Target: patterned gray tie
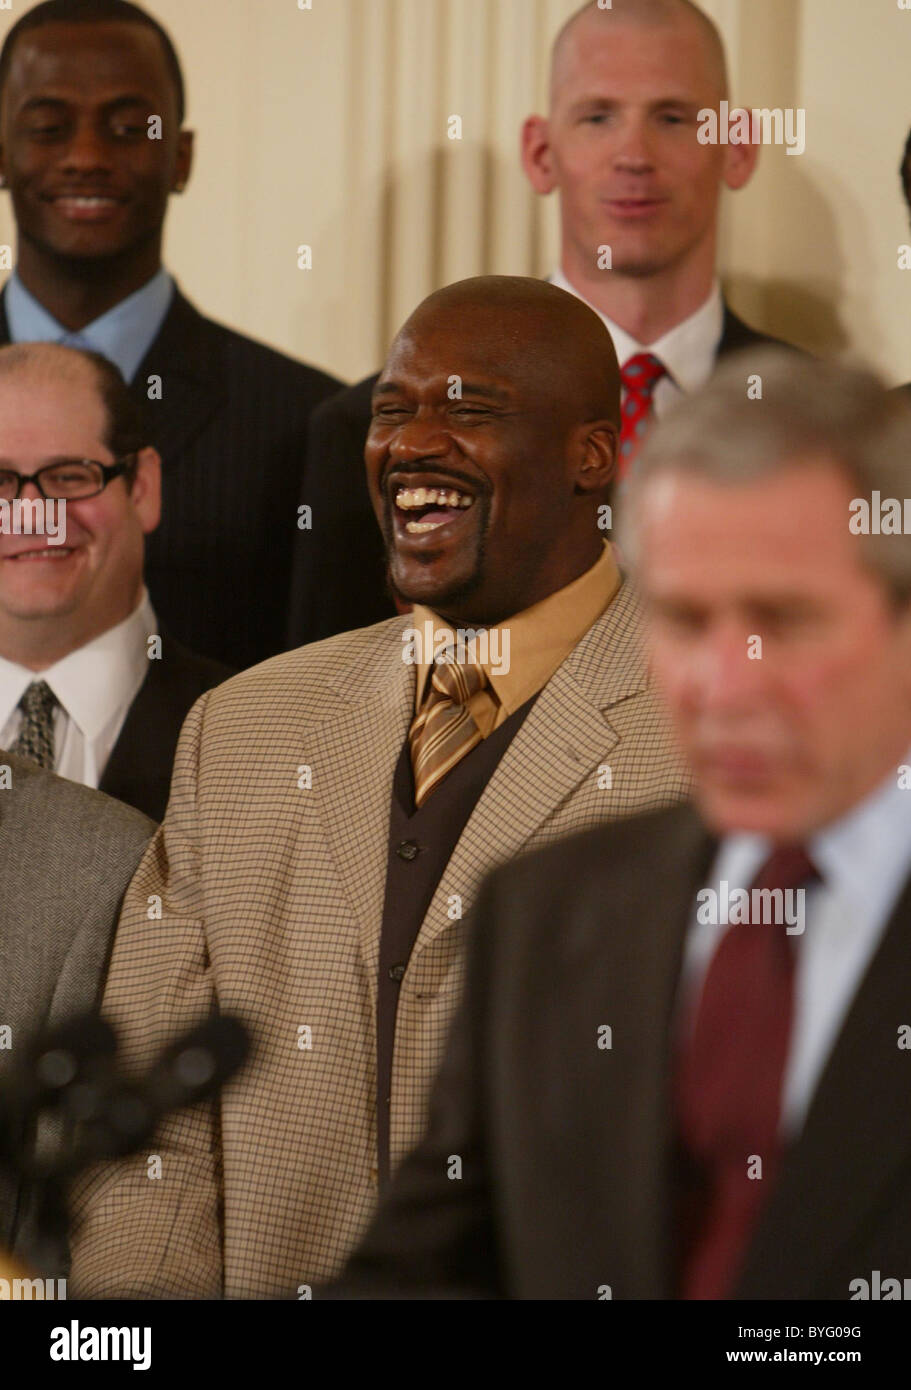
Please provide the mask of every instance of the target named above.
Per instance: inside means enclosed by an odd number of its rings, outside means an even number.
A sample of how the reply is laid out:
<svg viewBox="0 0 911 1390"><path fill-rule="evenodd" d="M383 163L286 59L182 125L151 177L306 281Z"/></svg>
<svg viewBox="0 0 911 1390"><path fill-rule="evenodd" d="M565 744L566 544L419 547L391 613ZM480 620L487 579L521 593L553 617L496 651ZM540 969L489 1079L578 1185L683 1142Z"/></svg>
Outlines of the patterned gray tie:
<svg viewBox="0 0 911 1390"><path fill-rule="evenodd" d="M53 771L55 764L54 733L54 714L59 702L46 681L35 681L30 684L19 701L19 707L23 716L19 731L10 751L18 755L32 760L42 767Z"/></svg>

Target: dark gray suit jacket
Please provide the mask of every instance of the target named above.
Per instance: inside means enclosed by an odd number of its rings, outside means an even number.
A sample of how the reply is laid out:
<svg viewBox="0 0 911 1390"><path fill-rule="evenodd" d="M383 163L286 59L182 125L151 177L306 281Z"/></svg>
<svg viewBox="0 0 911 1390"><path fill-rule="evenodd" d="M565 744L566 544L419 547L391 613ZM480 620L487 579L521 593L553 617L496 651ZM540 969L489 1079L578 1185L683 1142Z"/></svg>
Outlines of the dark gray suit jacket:
<svg viewBox="0 0 911 1390"><path fill-rule="evenodd" d="M99 792L54 775L8 752L0 752L0 765L11 769L11 788L0 790L0 882L3 886L0 913L0 1025L11 1029L11 1049L0 1050L0 1084L30 1035L97 1005L122 897L155 826L147 817ZM19 1249L29 1229L30 1208L27 1195L0 1170L0 1247ZM51 1141L50 1127L38 1132L43 1152Z"/></svg>
<svg viewBox="0 0 911 1390"><path fill-rule="evenodd" d="M371 399L377 373L323 401L313 412L308 432L307 467L301 501L313 508L313 530L297 533L290 603L288 646L297 646L394 616L396 610L388 589L383 544L367 491L363 452L371 418ZM719 357L748 347L791 346L754 330L726 307Z"/></svg>
<svg viewBox="0 0 911 1390"><path fill-rule="evenodd" d="M235 674L231 668L187 650L166 633L162 633L162 657L148 662L148 673L131 705L117 740L105 766L100 783L100 790L136 808L157 822L163 821L169 795L171 774L180 731L190 708L203 693Z"/></svg>
<svg viewBox="0 0 911 1390"><path fill-rule="evenodd" d="M688 806L618 823L560 843L494 873L481 890L474 916L465 996L434 1091L426 1137L402 1166L371 1229L349 1263L335 1294L597 1300L606 1285L615 1299L670 1298L674 1285L674 1144L671 1121L672 1021L684 940L693 906L717 847ZM734 1292L737 1299L849 1299L849 1282L880 1270L883 1278L907 1276L911 1234L911 1114L908 1054L896 1045L911 999L911 882L905 888L830 1052L800 1133L787 1152ZM597 1047L600 1027L612 1028L612 1049ZM461 1160L461 1178L450 1177L455 1156Z"/></svg>

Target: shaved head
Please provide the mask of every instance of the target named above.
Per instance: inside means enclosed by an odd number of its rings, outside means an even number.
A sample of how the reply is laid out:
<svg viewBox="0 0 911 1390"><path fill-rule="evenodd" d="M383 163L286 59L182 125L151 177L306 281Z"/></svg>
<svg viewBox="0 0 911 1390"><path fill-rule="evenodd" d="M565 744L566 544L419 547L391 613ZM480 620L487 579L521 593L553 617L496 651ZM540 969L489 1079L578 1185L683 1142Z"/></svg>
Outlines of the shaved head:
<svg viewBox="0 0 911 1390"><path fill-rule="evenodd" d="M461 281L437 291L424 300L402 327L396 341L419 333L432 319L449 318L477 324L478 341L486 343L491 364L534 392L543 392L572 424L604 418L620 427L620 375L612 338L599 316L582 300L546 282L522 277L484 276Z"/></svg>
<svg viewBox="0 0 911 1390"><path fill-rule="evenodd" d="M578 54L583 51L593 33L604 34L611 24L632 24L642 27L667 27L681 22L695 26L701 35L706 58L720 100L728 96L728 85L726 60L721 36L714 22L690 0L614 0L610 9L599 9L596 0L589 0L561 28L553 45L551 69L551 106L570 75Z"/></svg>
<svg viewBox="0 0 911 1390"><path fill-rule="evenodd" d="M602 557L604 540L598 523L614 473L620 413L620 373L611 337L598 315L578 298L542 281L499 276L468 279L431 294L411 315L395 339L373 395L373 417L365 452L370 493L386 542L390 576L397 594L411 602L428 604L447 619L491 625L525 610L574 581Z"/></svg>

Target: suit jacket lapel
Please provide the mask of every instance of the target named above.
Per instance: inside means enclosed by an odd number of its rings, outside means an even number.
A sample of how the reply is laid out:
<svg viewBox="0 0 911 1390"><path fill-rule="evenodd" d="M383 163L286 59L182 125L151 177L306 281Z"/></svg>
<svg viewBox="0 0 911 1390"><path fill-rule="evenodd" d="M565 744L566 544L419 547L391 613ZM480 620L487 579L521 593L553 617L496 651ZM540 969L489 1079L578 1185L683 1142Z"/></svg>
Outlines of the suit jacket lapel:
<svg viewBox="0 0 911 1390"><path fill-rule="evenodd" d="M141 399L145 413L153 427L154 442L162 456L165 470L174 457L181 455L222 403L224 392L219 361L219 344L212 341L211 327L176 288L174 296L159 332L139 366L131 386L134 395ZM148 399L148 377L161 376L161 400Z"/></svg>
<svg viewBox="0 0 911 1390"><path fill-rule="evenodd" d="M414 947L417 953L446 928L449 919L444 907L451 893L463 893L466 881L474 881L478 864L490 862L492 846L500 862L516 856L531 836L544 824L586 778L593 777L619 740L609 721L610 706L643 690L648 682L636 635L638 606L632 586L626 581L604 614L589 631L543 689L476 804L442 876Z"/></svg>
<svg viewBox="0 0 911 1390"><path fill-rule="evenodd" d="M349 663L337 686L338 706L334 718L316 733L310 761L313 769L313 794L318 796L327 822L329 842L344 890L359 924L370 989L375 994L388 852L388 831L394 770L413 715L415 668L403 662L401 635L405 620L392 620L378 629L375 649L368 651L352 675Z"/></svg>
<svg viewBox="0 0 911 1390"><path fill-rule="evenodd" d="M127 713L124 723L109 757L99 784L100 790L131 805L143 808L167 802L170 785L172 756L171 747L174 721L179 726L186 711L173 711L169 698L169 671L163 661L149 661L147 674Z"/></svg>
<svg viewBox="0 0 911 1390"><path fill-rule="evenodd" d="M802 1131L788 1155L750 1251L737 1292L738 1298L806 1298L820 1295L816 1286L840 1251L844 1249L879 1202L892 1176L911 1159L911 1108L907 1052L898 1049L898 1027L909 1022L908 995L911 936L911 884L909 880L856 995L818 1084Z"/></svg>
<svg viewBox="0 0 911 1390"><path fill-rule="evenodd" d="M0 1062L15 1061L23 1042L45 1025L57 984L49 961L35 944L36 922L41 921L41 930L46 930L48 895L55 890L49 887L40 903L34 902L33 891L22 887L20 860L33 863L41 851L47 829L23 784L35 773L34 765L6 751L0 751L0 765L10 766L13 787L0 793L0 879L5 885L0 922L0 1023L12 1027L13 1053L0 1053ZM48 872L49 883L54 884L59 876L52 865ZM26 868L26 884L34 871Z"/></svg>

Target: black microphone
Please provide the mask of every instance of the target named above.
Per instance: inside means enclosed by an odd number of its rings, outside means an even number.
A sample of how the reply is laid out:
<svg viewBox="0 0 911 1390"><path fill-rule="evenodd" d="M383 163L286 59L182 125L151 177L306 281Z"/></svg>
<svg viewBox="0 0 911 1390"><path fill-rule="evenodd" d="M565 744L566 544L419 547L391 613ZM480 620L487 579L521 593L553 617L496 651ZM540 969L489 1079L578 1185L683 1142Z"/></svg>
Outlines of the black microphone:
<svg viewBox="0 0 911 1390"><path fill-rule="evenodd" d="M108 1024L96 1014L75 1018L36 1039L22 1052L14 1068L0 1082L0 1162L29 1184L34 1201L34 1227L23 1250L32 1268L50 1273L58 1266L65 1243L69 1218L68 1191L75 1177L91 1163L136 1152L152 1141L161 1119L172 1110L210 1098L236 1073L247 1057L250 1045L247 1030L237 1018L213 1015L168 1046L143 1077L123 1077L116 1064L116 1036ZM50 1113L58 1117L61 1141L43 1157L37 1157L32 1140L40 1116Z"/></svg>
<svg viewBox="0 0 911 1390"><path fill-rule="evenodd" d="M229 1016L217 1016L204 1021L167 1048L144 1079L127 1081L113 1076L95 1090L73 1091L68 1108L70 1116L79 1126L79 1141L71 1160L74 1170L96 1160L133 1153L151 1140L161 1119L171 1111L212 1097L241 1066L249 1050L249 1035L239 1020Z"/></svg>
<svg viewBox="0 0 911 1390"><path fill-rule="evenodd" d="M83 1086L95 1084L111 1069L116 1049L116 1037L110 1025L95 1013L75 1017L31 1039L14 1066L0 1082L0 1155L11 1161L21 1156L23 1137L39 1112L66 1107L74 1091Z"/></svg>

